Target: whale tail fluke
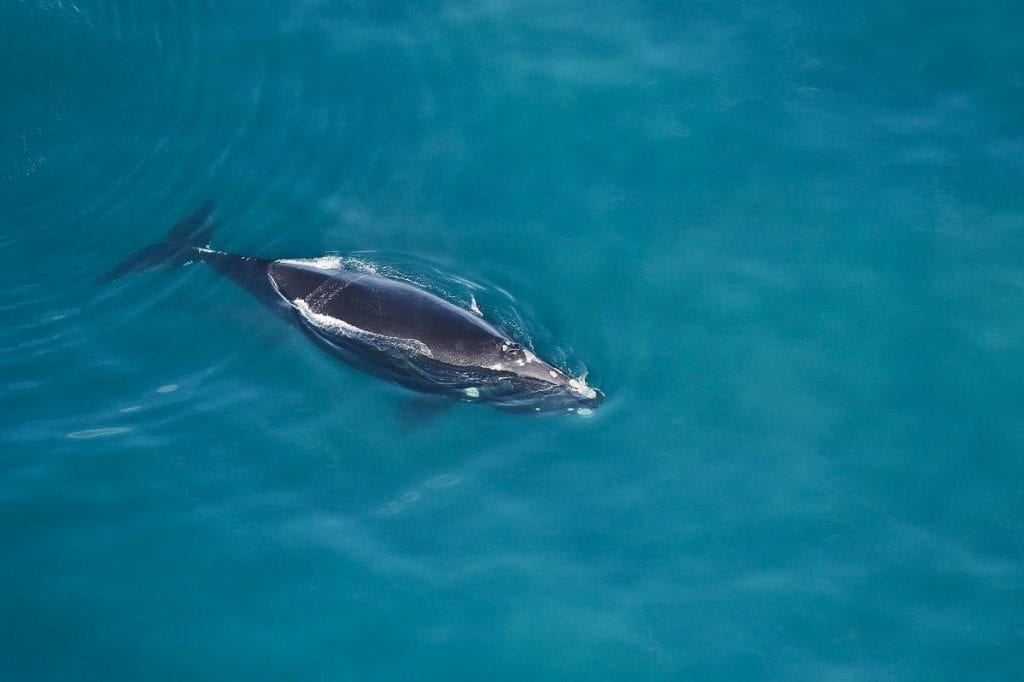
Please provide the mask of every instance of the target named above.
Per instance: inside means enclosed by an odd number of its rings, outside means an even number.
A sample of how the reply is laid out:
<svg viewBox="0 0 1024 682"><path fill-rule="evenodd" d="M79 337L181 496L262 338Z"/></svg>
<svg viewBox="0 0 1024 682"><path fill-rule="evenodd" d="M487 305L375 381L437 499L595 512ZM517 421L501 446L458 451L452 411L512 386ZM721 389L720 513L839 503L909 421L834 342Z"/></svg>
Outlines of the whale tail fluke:
<svg viewBox="0 0 1024 682"><path fill-rule="evenodd" d="M214 227L211 218L213 207L212 202L207 202L198 209L187 216L171 229L164 241L144 247L133 253L99 278L101 283L110 282L126 275L145 271L160 266L172 266L184 264L192 258L194 249L207 246L211 239Z"/></svg>

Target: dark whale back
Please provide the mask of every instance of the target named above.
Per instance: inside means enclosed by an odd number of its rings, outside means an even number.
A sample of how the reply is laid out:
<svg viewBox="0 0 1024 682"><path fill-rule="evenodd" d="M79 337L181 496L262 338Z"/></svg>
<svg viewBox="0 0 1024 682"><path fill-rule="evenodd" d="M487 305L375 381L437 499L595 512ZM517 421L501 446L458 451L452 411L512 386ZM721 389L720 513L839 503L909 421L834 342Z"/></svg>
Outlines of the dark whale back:
<svg viewBox="0 0 1024 682"><path fill-rule="evenodd" d="M500 360L502 343L508 338L486 321L470 312L408 283L379 276L368 272L340 269L327 269L317 265L282 260L271 262L267 269L267 274L280 296L294 305L300 304L311 313L327 317L368 333L392 338L417 341L424 345L435 360L461 366L485 366Z"/></svg>
<svg viewBox="0 0 1024 682"><path fill-rule="evenodd" d="M347 269L329 259L295 259L271 260L208 249L213 228L208 205L181 220L162 241L139 249L102 276L102 282L161 266L177 266L196 261L203 262L239 285L272 311L299 325L311 338L339 358L359 368L415 390L462 400L487 402L507 411L590 411L602 402L603 394L543 360L482 317L414 285L366 271Z"/></svg>

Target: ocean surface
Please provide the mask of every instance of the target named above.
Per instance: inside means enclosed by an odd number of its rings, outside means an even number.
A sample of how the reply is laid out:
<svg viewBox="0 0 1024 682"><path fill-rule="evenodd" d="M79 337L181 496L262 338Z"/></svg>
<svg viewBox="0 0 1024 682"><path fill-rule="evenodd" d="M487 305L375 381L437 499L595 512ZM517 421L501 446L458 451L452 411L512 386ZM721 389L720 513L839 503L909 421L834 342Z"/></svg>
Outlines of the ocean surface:
<svg viewBox="0 0 1024 682"><path fill-rule="evenodd" d="M438 2L5 0L0 7L0 680L1024 680L1024 8L1013 2L680 2L455 0ZM98 276L208 199L215 203L215 248L272 258L339 254L413 269L474 292L484 313L515 319L526 341L608 394L594 415L520 416L469 403L426 415L410 393L343 365L203 265L151 271L101 286Z"/></svg>

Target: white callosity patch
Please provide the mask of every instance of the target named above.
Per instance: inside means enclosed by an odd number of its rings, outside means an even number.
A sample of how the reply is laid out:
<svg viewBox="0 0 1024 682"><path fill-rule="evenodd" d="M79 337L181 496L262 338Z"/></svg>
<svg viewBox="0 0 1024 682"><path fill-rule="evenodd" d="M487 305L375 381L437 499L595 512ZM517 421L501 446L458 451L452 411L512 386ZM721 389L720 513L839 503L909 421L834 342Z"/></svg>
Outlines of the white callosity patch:
<svg viewBox="0 0 1024 682"><path fill-rule="evenodd" d="M534 354L534 353L524 347L522 351L523 355L523 360L516 362L521 366L527 363L539 363L544 362Z"/></svg>
<svg viewBox="0 0 1024 682"><path fill-rule="evenodd" d="M469 387L464 389L464 392L467 397L474 399L480 397L480 392L478 388L474 387Z"/></svg>
<svg viewBox="0 0 1024 682"><path fill-rule="evenodd" d="M597 397L597 392L586 384L585 377L571 378L568 383L571 391L578 394L587 399L592 399Z"/></svg>
<svg viewBox="0 0 1024 682"><path fill-rule="evenodd" d="M334 317L314 312L304 299L295 299L292 303L306 321L315 328L328 333L342 336L369 344L381 350L388 351L400 351L433 357L430 350L422 341L388 336L366 331Z"/></svg>

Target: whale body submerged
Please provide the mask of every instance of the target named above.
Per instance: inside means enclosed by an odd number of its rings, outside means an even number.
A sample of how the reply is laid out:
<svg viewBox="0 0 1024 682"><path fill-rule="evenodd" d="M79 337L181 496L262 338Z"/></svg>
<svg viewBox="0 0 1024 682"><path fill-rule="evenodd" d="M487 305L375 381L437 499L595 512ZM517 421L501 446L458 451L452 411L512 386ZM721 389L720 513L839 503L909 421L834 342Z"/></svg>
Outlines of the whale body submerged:
<svg viewBox="0 0 1024 682"><path fill-rule="evenodd" d="M179 265L196 261L205 263L255 296L261 303L292 322L327 351L359 369L417 391L463 401L484 402L507 411L588 413L603 402L603 394L555 365L545 361L477 312L465 309L411 283L372 272L345 268L338 259L266 259L232 254L207 248L212 237L211 206L205 206L174 227L163 242L142 248L103 276L103 282L162 265Z"/></svg>

